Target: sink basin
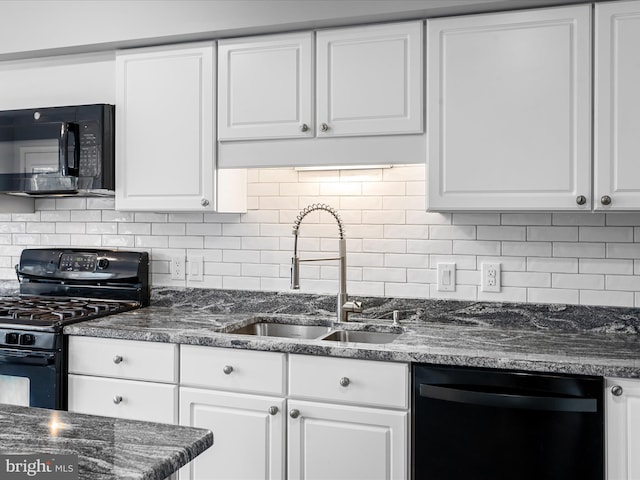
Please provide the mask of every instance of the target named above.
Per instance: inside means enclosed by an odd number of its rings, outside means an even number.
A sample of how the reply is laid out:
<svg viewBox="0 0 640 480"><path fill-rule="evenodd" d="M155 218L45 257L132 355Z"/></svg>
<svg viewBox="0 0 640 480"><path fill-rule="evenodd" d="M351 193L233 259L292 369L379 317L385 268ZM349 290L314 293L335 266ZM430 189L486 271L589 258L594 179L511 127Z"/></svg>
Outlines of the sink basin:
<svg viewBox="0 0 640 480"><path fill-rule="evenodd" d="M287 324L281 323L257 322L245 326L228 332L228 333L237 334L278 337L308 339L315 339L327 333L332 329L328 326Z"/></svg>
<svg viewBox="0 0 640 480"><path fill-rule="evenodd" d="M356 331L338 330L321 339L324 340L342 342L351 342L362 343L381 344L390 343L400 336L401 334L380 332Z"/></svg>

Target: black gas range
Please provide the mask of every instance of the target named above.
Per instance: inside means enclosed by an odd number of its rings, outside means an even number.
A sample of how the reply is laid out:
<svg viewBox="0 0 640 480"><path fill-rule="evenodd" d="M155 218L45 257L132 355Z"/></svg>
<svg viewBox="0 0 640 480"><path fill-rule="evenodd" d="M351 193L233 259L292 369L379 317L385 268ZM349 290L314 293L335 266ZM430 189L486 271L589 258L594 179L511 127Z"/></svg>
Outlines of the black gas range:
<svg viewBox="0 0 640 480"><path fill-rule="evenodd" d="M147 306L149 302L149 258L146 252L117 251L97 249L24 249L16 269L20 285L20 295L15 297L0 297L0 402L45 408L66 409L67 341L63 333L64 326L74 323Z"/></svg>

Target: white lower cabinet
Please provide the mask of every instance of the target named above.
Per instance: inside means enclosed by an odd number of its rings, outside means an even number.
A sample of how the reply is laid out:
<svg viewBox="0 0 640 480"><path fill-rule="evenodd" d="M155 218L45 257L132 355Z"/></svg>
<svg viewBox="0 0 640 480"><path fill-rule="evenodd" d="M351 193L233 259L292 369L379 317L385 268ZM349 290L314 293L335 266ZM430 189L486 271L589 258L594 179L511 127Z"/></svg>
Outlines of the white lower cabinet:
<svg viewBox="0 0 640 480"><path fill-rule="evenodd" d="M272 480L406 480L409 476L409 380L407 364L321 357L196 346L182 346L180 357L180 425L210 428L214 433L214 446L180 471L180 480L255 480L259 479Z"/></svg>
<svg viewBox="0 0 640 480"><path fill-rule="evenodd" d="M178 416L177 356L178 346L173 344L101 338L70 336L69 343L68 411L121 418L177 424Z"/></svg>
<svg viewBox="0 0 640 480"><path fill-rule="evenodd" d="M408 412L371 408L303 401L289 400L288 437L288 480L383 480L408 478L407 464L408 460Z"/></svg>
<svg viewBox="0 0 640 480"><path fill-rule="evenodd" d="M285 427L285 399L280 398L180 387L180 421L182 425L207 428L214 432L214 447L204 452L180 471L180 480L251 479L284 479Z"/></svg>
<svg viewBox="0 0 640 480"><path fill-rule="evenodd" d="M607 378L605 383L606 441L606 460L607 480L635 480L640 479L640 457L638 453L640 449L640 380L634 379Z"/></svg>

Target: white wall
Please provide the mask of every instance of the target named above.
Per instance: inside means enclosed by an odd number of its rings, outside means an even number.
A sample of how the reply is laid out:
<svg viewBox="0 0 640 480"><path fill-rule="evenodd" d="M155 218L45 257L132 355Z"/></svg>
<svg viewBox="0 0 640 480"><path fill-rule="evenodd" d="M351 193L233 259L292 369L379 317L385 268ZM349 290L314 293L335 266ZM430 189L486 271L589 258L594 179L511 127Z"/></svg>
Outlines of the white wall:
<svg viewBox="0 0 640 480"><path fill-rule="evenodd" d="M298 211L311 203L325 202L339 210L346 226L350 294L384 296L469 299L624 306L640 306L640 213L519 213L437 214L424 211L424 166L395 166L390 169L327 171L298 171L291 169L257 169L249 171L249 212L245 214L180 214L116 212L111 199L38 199L35 214L0 214L0 278L15 279L13 268L24 246L84 246L148 250L152 254L153 285L182 285L213 288L287 291L289 287L289 268L293 245L292 226ZM315 212L304 219L300 231L301 257L335 255L337 227L330 214ZM333 294L337 291L337 267L333 262L302 266L302 291ZM168 270L170 255L203 255L205 259L205 282L171 282ZM479 292L481 264L486 261L502 263L502 293ZM436 291L436 269L439 262L456 262L458 289L450 294Z"/></svg>
<svg viewBox="0 0 640 480"><path fill-rule="evenodd" d="M483 11L541 6L562 3L587 3L589 0L55 0L0 0L0 59L21 58L56 53L83 52L110 49L121 46L135 46L210 38L214 38L341 25Z"/></svg>

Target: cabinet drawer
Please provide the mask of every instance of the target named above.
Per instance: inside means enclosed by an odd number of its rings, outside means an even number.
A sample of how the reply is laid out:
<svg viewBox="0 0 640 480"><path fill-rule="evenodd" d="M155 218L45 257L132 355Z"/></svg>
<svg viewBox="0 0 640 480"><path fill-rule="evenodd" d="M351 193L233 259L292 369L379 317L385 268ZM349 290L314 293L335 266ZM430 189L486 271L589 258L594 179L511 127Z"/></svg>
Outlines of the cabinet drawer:
<svg viewBox="0 0 640 480"><path fill-rule="evenodd" d="M285 394L285 371L286 365L285 354L281 353L252 351L196 346L182 345L181 350L180 373L180 385L207 387L229 390L274 394Z"/></svg>
<svg viewBox="0 0 640 480"><path fill-rule="evenodd" d="M408 365L403 363L397 363L297 355L289 355L289 388L291 397L320 399L345 403L403 408L408 408Z"/></svg>
<svg viewBox="0 0 640 480"><path fill-rule="evenodd" d="M69 411L81 413L129 419L177 424L177 409L178 387L174 385L96 377L73 375L68 376L68 390L69 394L68 405Z"/></svg>
<svg viewBox="0 0 640 480"><path fill-rule="evenodd" d="M69 372L72 373L123 378L173 383L177 383L177 345L164 343L72 336L69 339Z"/></svg>

